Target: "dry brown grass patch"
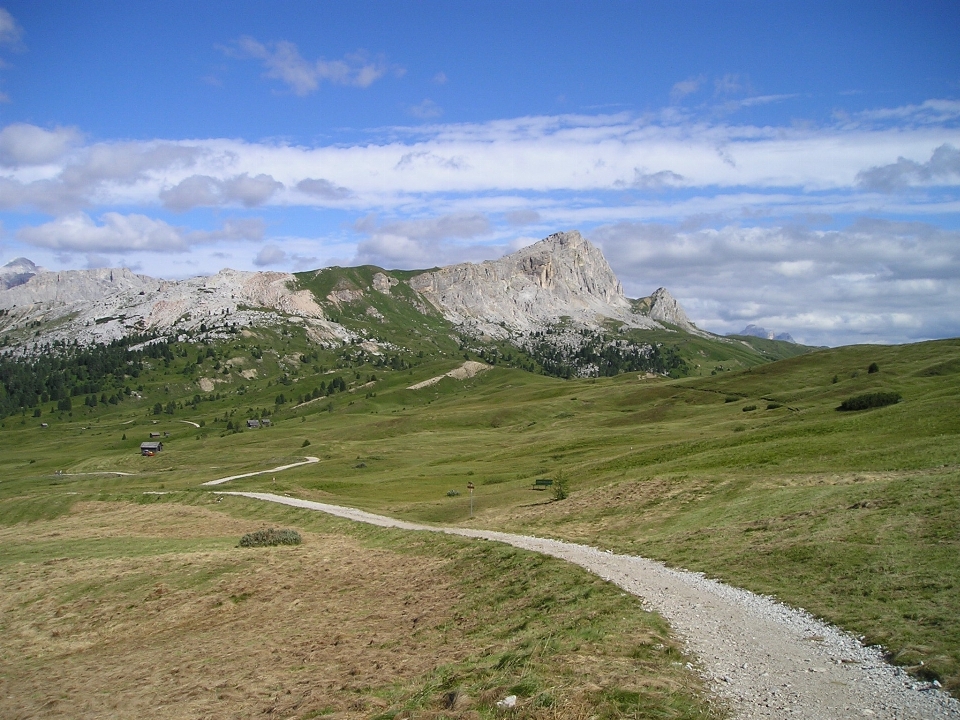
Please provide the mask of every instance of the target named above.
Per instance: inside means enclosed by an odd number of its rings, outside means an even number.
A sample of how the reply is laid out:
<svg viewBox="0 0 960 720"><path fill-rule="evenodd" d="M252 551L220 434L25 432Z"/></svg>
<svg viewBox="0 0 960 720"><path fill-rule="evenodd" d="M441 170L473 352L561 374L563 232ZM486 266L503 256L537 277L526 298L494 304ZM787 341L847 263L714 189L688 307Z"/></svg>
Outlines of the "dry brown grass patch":
<svg viewBox="0 0 960 720"><path fill-rule="evenodd" d="M196 717L307 716L312 712L335 713L342 717L362 717L384 702L373 694L379 688L426 674L442 661L455 661L462 652L454 645L444 644L435 627L446 621L457 596L443 570L445 563L366 548L349 537L310 533L300 547L245 550L235 548L106 559L70 559L12 565L3 569L0 611L4 642L0 657L0 716L7 718L50 717ZM61 539L128 538L133 542L153 534L200 539L249 530L251 523L204 510L170 505L141 506L86 503L65 519L31 524L32 532ZM0 533L0 542L9 541L10 527Z"/></svg>

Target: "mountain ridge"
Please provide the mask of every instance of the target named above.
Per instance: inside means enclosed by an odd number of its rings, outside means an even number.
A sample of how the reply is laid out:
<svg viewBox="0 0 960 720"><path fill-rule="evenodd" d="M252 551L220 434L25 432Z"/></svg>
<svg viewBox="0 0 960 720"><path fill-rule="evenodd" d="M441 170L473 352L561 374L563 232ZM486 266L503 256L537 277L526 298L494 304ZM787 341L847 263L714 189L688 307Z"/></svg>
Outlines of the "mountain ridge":
<svg viewBox="0 0 960 720"><path fill-rule="evenodd" d="M362 284L339 279L326 293L305 289L293 273L222 270L214 275L170 281L135 273L127 268L57 271L47 271L23 257L4 265L0 293L0 333L15 334L27 346L56 341L90 344L150 333L175 337L199 333L214 339L227 336L221 330L232 326L252 327L290 322L303 325L312 341L327 347L366 339L333 319L347 306L361 302L371 292L405 300L421 313L435 311L465 335L501 340L528 337L560 323L582 330L598 330L611 320L625 328L664 329L674 327L703 336L712 336L696 328L665 287L635 301L625 297L622 285L600 250L575 230L553 234L508 256L480 263L464 263L423 271L390 271L375 267L372 281ZM366 311L376 318L378 311L369 306Z"/></svg>
<svg viewBox="0 0 960 720"><path fill-rule="evenodd" d="M780 333L776 333L763 327L753 324L748 324L738 335L754 337L780 341L796 344L796 342L790 334L785 332Z"/></svg>

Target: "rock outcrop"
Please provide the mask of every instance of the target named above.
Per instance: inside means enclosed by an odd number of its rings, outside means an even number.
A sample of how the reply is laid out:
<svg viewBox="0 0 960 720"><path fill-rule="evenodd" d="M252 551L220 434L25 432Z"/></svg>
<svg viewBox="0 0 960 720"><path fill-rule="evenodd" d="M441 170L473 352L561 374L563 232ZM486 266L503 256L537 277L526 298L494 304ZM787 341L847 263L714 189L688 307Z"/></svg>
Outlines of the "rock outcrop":
<svg viewBox="0 0 960 720"><path fill-rule="evenodd" d="M649 317L657 321L680 327L689 332L697 330L676 299L665 288L661 287L650 296L650 302Z"/></svg>
<svg viewBox="0 0 960 720"><path fill-rule="evenodd" d="M535 244L497 260L480 263L464 263L417 275L410 279L409 284L450 321L468 330L498 338L540 330L565 318L578 325L596 327L609 317L632 327L650 328L659 326L654 318L634 311L632 303L624 296L622 286L600 250L576 232L554 234Z"/></svg>
<svg viewBox="0 0 960 720"><path fill-rule="evenodd" d="M159 280L124 269L98 269L56 272L38 272L24 282L0 291L0 309L5 310L4 325L10 327L38 321L45 324L44 341L77 340L84 344L91 342L108 342L128 335L153 331L169 334L232 323L247 326L278 322L281 315L300 319L317 342L339 342L351 336L345 329L324 319L324 311L310 292L292 290L294 275L276 272L245 272L226 269L212 276L192 278L176 282Z"/></svg>

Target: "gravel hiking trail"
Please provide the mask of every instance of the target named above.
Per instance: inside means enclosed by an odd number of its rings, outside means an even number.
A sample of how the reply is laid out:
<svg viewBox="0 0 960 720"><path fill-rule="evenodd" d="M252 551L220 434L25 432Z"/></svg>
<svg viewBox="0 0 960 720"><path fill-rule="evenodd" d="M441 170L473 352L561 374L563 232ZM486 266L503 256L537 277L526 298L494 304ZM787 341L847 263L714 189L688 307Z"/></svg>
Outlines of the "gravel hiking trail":
<svg viewBox="0 0 960 720"><path fill-rule="evenodd" d="M926 682L921 682L885 662L877 648L864 647L855 638L807 614L771 599L709 579L699 573L670 569L661 563L636 556L619 555L578 544L492 531L430 526L403 521L355 509L259 492L222 493L320 511L359 522L401 529L439 532L494 541L568 560L642 598L645 608L662 614L698 659L699 671L737 719L780 718L823 720L862 718L925 720L936 718L960 719L960 703Z"/></svg>
<svg viewBox="0 0 960 720"><path fill-rule="evenodd" d="M202 483L203 486L213 486L223 484L229 481L264 474L283 471L295 467L319 462L319 458L315 457L307 456L303 461L289 464L266 470L250 472L213 480Z"/></svg>

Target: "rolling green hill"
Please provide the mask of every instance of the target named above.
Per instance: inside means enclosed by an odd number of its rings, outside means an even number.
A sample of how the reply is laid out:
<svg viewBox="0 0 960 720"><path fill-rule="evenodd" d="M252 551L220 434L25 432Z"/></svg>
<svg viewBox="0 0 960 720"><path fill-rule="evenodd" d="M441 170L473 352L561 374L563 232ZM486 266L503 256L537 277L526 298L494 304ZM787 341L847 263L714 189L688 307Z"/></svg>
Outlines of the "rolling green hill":
<svg viewBox="0 0 960 720"><path fill-rule="evenodd" d="M440 315L422 314L400 299L376 298L372 305L383 321L361 303L343 303L338 321L380 337L379 355L358 343L332 349L314 347L296 323L271 329L242 330L219 344L172 342L168 353L143 359L138 376L105 376L103 391L75 396L68 412L49 399L0 420L0 516L6 524L55 517L81 498L213 504L204 480L269 469L315 455L319 463L229 482L223 489L269 489L318 500L347 504L410 519L532 532L663 559L796 604L886 647L894 661L960 692L960 369L960 341L950 340L895 347L857 346L816 351L758 338L709 339L678 332L632 330L625 334L673 350L685 363L675 379L639 371L579 380L545 376L535 355L505 343L462 337ZM332 269L300 280L319 294L376 268ZM878 392L900 393L901 402L855 413L836 410L848 398ZM408 387L458 367L467 359L487 362L491 368L465 380L448 377L416 391ZM141 457L137 447L157 431L166 447L157 457ZM566 500L533 488L537 478L550 478L570 492ZM475 483L475 517L469 517L466 483ZM246 429L247 418L271 418L270 428Z"/></svg>

